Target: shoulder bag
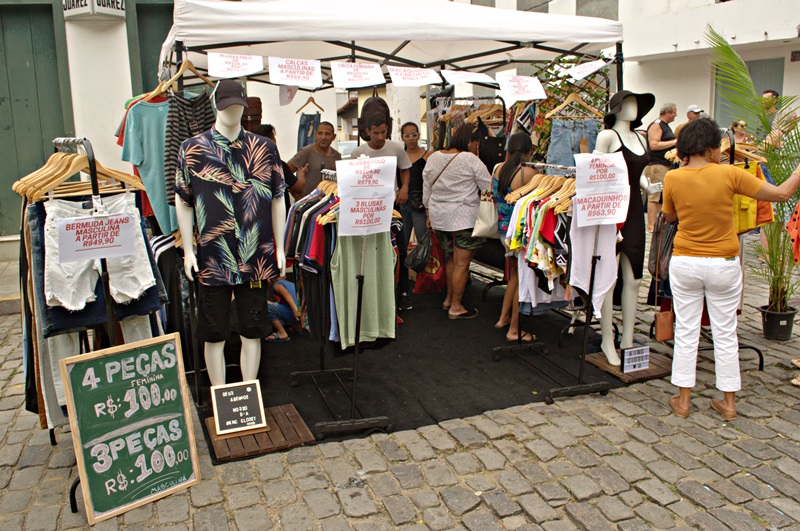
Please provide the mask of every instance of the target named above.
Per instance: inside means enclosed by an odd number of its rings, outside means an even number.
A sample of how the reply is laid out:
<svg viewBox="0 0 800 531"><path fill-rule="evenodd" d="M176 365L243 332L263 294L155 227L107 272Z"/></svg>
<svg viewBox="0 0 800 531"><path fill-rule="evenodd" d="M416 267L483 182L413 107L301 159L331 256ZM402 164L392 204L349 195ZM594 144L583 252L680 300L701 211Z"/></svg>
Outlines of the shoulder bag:
<svg viewBox="0 0 800 531"><path fill-rule="evenodd" d="M661 230L658 237L656 265L655 268L655 300L657 311L654 317L655 327L655 339L660 342L663 342L674 339L674 314L673 310L659 311L660 307L658 298L659 288L659 273L661 272L662 252L665 246L665 232L668 232L667 237L670 240L669 245L669 253L671 256L671 240L674 235L674 230L670 233L667 229L665 220L663 220L663 214L659 214L659 220L662 224Z"/></svg>
<svg viewBox="0 0 800 531"><path fill-rule="evenodd" d="M490 189L479 191L480 202L479 211L473 228L472 237L479 238L494 238L499 239L498 226L498 209L493 197L491 186ZM496 164L494 170L498 169Z"/></svg>

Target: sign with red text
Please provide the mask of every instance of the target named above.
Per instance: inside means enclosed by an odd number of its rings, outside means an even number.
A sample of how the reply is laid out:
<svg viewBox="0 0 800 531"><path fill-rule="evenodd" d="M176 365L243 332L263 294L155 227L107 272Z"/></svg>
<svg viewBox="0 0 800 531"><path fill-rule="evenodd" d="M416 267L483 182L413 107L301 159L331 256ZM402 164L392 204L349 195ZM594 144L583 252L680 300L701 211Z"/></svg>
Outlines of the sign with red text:
<svg viewBox="0 0 800 531"><path fill-rule="evenodd" d="M331 62L331 67L334 87L339 88L354 88L381 85L386 83L381 67L377 64L369 63Z"/></svg>
<svg viewBox="0 0 800 531"><path fill-rule="evenodd" d="M433 84L438 84L443 82L434 69L398 67L394 66L388 66L387 68L391 77L392 83L396 86L418 87Z"/></svg>
<svg viewBox="0 0 800 531"><path fill-rule="evenodd" d="M611 63L601 59L581 64L568 69L563 73L577 80L579 80L603 68Z"/></svg>
<svg viewBox="0 0 800 531"><path fill-rule="evenodd" d="M322 86L321 64L319 60L296 59L273 57L269 57L269 69L270 81L272 84L293 86L311 88L316 88Z"/></svg>
<svg viewBox="0 0 800 531"><path fill-rule="evenodd" d="M463 71L445 70L441 70L441 74L448 83L454 85L458 83L464 83L468 82L473 83L488 83L493 84L496 82L489 75L482 73Z"/></svg>
<svg viewBox="0 0 800 531"><path fill-rule="evenodd" d="M110 215L90 216L75 218L66 218L58 220L58 231L59 263L131 255L135 253L134 239L136 235L136 230L140 230L138 220L129 214L120 213Z"/></svg>
<svg viewBox="0 0 800 531"><path fill-rule="evenodd" d="M263 56L238 55L236 54L208 52L208 74L213 77L228 78L242 77L260 72L264 69Z"/></svg>
<svg viewBox="0 0 800 531"><path fill-rule="evenodd" d="M284 106L290 104L293 100L298 91L298 87L292 86L279 86L279 105Z"/></svg>
<svg viewBox="0 0 800 531"><path fill-rule="evenodd" d="M547 97L541 83L538 78L527 76L505 76L497 75L497 82L500 87L500 94L508 105L517 101L525 101L543 99Z"/></svg>
<svg viewBox="0 0 800 531"><path fill-rule="evenodd" d="M631 201L627 167L622 152L616 152L607 154L575 154L576 168L576 195L573 201L573 215L577 222L579 227L615 224L625 222L627 217L629 201Z"/></svg>
<svg viewBox="0 0 800 531"><path fill-rule="evenodd" d="M393 156L388 157L362 158L336 161L338 189L340 200L338 230L338 234L343 236L366 235L389 232L395 196L394 186L396 177L397 158Z"/></svg>

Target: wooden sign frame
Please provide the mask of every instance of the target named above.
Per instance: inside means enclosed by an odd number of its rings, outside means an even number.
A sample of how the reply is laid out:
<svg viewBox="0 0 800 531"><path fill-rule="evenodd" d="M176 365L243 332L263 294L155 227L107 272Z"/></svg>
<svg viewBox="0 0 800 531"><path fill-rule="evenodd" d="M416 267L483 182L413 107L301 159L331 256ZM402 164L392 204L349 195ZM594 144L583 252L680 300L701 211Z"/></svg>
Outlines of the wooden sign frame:
<svg viewBox="0 0 800 531"><path fill-rule="evenodd" d="M214 417L214 424L217 435L225 435L239 432L256 430L260 429L269 430L267 425L260 384L259 380L249 380L245 381L220 385L211 387L212 402ZM217 395L216 391L218 391L233 387L240 387L245 385L252 385L256 388L257 400L261 422L257 424L225 429L221 429L217 412Z"/></svg>
<svg viewBox="0 0 800 531"><path fill-rule="evenodd" d="M190 407L191 399L186 382L179 335L174 333L158 337L67 358L60 361L63 384L65 392L74 447L88 523L92 525L165 497L173 493L200 483L200 470L192 416ZM83 443L80 422L74 401L75 397L70 376L71 371L79 364L128 351L132 351L156 345L166 345L174 342L175 363L174 368L168 368L176 371L179 390L175 401L180 400L186 433L184 437L188 440L188 451L191 462L192 472L186 480L149 495L140 498L133 502L102 512L95 512L89 482L93 476L88 475L82 448ZM140 455L144 455L144 447Z"/></svg>

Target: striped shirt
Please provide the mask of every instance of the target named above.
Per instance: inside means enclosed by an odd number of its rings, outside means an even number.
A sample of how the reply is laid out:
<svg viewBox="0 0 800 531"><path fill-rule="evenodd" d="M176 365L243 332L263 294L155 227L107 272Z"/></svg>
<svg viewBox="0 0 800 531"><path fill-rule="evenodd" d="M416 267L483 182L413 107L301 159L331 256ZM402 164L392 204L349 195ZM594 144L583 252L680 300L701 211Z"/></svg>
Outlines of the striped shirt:
<svg viewBox="0 0 800 531"><path fill-rule="evenodd" d="M168 99L168 109L165 141L164 166L165 185L167 192L167 200L170 205L175 205L175 174L178 164L178 156L181 143L190 138L211 129L215 122L215 118L210 99L204 94L192 98L188 98L171 93Z"/></svg>

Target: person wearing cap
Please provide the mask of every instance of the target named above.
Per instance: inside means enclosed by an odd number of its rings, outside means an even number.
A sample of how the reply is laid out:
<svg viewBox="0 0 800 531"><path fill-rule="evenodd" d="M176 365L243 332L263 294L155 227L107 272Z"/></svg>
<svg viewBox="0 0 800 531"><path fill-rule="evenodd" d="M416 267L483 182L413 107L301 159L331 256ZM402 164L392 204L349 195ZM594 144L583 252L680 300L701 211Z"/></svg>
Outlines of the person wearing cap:
<svg viewBox="0 0 800 531"><path fill-rule="evenodd" d="M205 344L205 360L212 385L225 384L224 344L230 333L231 297L235 295L241 344L240 366L244 381L257 378L261 355L261 338L265 336L264 324L268 321L267 306L268 281L283 275L285 269L284 234L286 214L283 197L285 185L278 151L274 141L242 129L241 118L247 104L243 87L233 80L221 80L212 96L217 112L216 124L209 130L183 142L180 148L175 186L177 219L184 245L184 272L189 280L198 282L198 324L196 333ZM197 227L197 255L193 251L193 224Z"/></svg>
<svg viewBox="0 0 800 531"><path fill-rule="evenodd" d="M598 134L594 153L622 153L627 167L630 190L630 198L626 220L620 231L622 240L615 246L623 281L621 304L622 308L623 330L620 345L622 349L633 347L633 343L639 288L643 274L645 250L645 227L643 205L638 199L642 189L649 194L662 191L662 183L650 183L644 173L649 157L644 140L634 129L642 125L642 119L655 104L655 97L648 93L639 94L624 90L615 94L609 102L609 111L603 118L606 128ZM610 365L620 366L620 358L616 350L613 328L613 291L617 267L612 261L613 267L604 266L612 275L610 286L603 300L600 317L602 337L601 348ZM573 263L571 267L587 268L586 264ZM603 279L605 287L609 286L607 279ZM573 247L577 245L573 239Z"/></svg>
<svg viewBox="0 0 800 531"><path fill-rule="evenodd" d="M659 117L647 127L647 144L650 161L645 170L646 177L652 182L663 183L664 177L674 164L666 159L666 153L676 145L676 136L669 125L674 121L677 114L677 106L673 103L665 103L660 107ZM652 233L658 214L661 209L661 192L648 194L647 213L647 232Z"/></svg>
<svg viewBox="0 0 800 531"><path fill-rule="evenodd" d="M676 138L680 132L687 124L692 122L700 118L704 111L699 105L693 104L687 108L687 121L677 126L675 132Z"/></svg>

